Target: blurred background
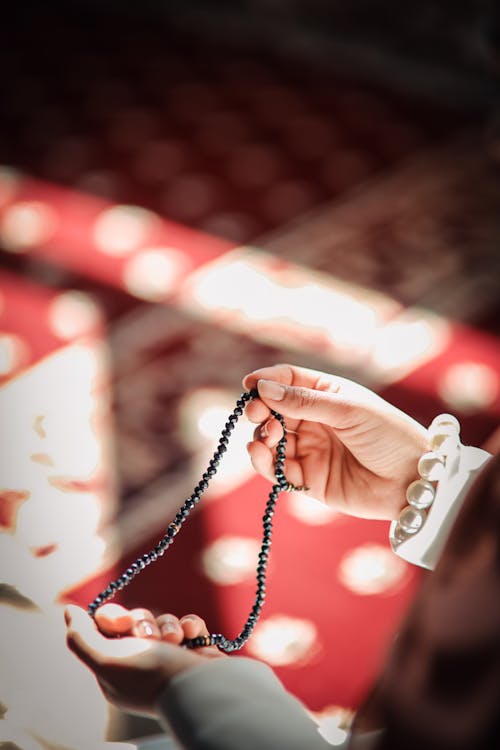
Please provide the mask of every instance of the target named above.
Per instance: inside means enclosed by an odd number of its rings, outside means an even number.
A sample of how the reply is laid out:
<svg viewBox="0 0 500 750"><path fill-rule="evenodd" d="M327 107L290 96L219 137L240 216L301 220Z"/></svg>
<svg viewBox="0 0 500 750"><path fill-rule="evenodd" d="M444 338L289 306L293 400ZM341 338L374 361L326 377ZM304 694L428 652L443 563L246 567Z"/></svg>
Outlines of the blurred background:
<svg viewBox="0 0 500 750"><path fill-rule="evenodd" d="M11 749L133 747L133 738L158 734L158 724L108 708L87 671L65 649L62 609L65 601L86 605L134 559L155 545L205 469L247 371L282 360L337 373L366 384L425 424L445 410L461 419L463 442L495 448L500 409L500 100L500 20L494 2L424 0L411 6L391 0L78 1L18 2L4 12L0 32L0 525L0 746ZM386 523L351 520L299 494L280 498L269 570L268 598L261 620L244 653L267 662L316 717L333 746L341 741L350 718L374 678L422 575L389 552ZM253 474L245 448L253 428L241 419L219 474L171 550L120 594L122 604L204 616L211 631L235 636L253 604L261 516L270 485Z"/></svg>

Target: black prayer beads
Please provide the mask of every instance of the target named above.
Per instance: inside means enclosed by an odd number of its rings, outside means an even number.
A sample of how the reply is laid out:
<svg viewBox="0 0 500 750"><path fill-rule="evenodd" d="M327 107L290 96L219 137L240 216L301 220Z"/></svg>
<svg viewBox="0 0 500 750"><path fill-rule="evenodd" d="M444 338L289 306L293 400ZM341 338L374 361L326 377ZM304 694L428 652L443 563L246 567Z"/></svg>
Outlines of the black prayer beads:
<svg viewBox="0 0 500 750"><path fill-rule="evenodd" d="M93 617L97 609L112 598L135 578L146 567L163 556L207 488L211 479L216 473L222 457L226 451L230 436L247 403L258 395L256 389L242 393L227 421L221 434L218 445L201 479L190 496L179 509L174 519L168 526L165 534L155 547L149 552L136 559L128 568L88 605L88 614ZM270 491L263 517L263 532L256 573L257 587L254 605L241 632L232 641L221 634L212 634L184 640L183 645L189 648L195 648L212 645L227 653L241 649L251 634L257 622L265 600L265 590L266 572L272 537L273 517L278 496L281 491L303 490L305 487L296 487L285 478L284 467L286 452L287 433L284 418L278 413L272 410L272 415L279 420L283 428L283 435L277 445L274 469L276 480Z"/></svg>

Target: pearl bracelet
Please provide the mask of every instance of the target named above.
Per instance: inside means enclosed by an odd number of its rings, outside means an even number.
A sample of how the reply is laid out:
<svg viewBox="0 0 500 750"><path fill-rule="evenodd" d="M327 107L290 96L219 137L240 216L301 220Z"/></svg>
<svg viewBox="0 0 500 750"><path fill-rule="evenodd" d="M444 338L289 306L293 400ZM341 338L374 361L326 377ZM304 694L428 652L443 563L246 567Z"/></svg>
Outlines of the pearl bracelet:
<svg viewBox="0 0 500 750"><path fill-rule="evenodd" d="M422 456L417 464L420 478L409 485L406 495L408 505L401 512L398 519L391 523L389 537L393 551L408 562L431 570L435 567L470 486L478 472L491 457L488 452L476 447L463 445L459 439L460 426L454 415L442 414L433 420L428 430L429 451Z"/></svg>
<svg viewBox="0 0 500 750"><path fill-rule="evenodd" d="M397 520L392 522L390 532L390 540L393 550L397 551L398 547L423 529L428 515L437 495L439 482L457 472L460 459L461 444L459 439L460 427L458 420L451 414L441 414L434 419L428 429L428 435L430 451L422 455L418 462L418 471L420 478L409 485L406 494L406 498L409 504L402 510Z"/></svg>

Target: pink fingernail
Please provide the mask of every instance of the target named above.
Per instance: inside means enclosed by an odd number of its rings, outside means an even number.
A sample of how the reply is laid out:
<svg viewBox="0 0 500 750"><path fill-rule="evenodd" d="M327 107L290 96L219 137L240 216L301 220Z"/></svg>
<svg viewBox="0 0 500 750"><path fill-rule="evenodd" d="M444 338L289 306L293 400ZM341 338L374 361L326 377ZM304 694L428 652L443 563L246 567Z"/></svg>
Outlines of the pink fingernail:
<svg viewBox="0 0 500 750"><path fill-rule="evenodd" d="M259 433L261 438L265 438L269 436L269 424L270 420L267 420L261 427Z"/></svg>
<svg viewBox="0 0 500 750"><path fill-rule="evenodd" d="M168 622L163 622L160 627L161 635L164 636L177 631L176 625L172 622L170 621L166 621Z"/></svg>
<svg viewBox="0 0 500 750"><path fill-rule="evenodd" d="M258 382L258 388L259 394L267 398L272 400L279 401L283 400L285 393L285 388L282 384L271 381L260 379Z"/></svg>
<svg viewBox="0 0 500 750"><path fill-rule="evenodd" d="M153 635L153 629L151 625L146 621L140 621L136 626L137 631L140 637L144 637L148 638Z"/></svg>

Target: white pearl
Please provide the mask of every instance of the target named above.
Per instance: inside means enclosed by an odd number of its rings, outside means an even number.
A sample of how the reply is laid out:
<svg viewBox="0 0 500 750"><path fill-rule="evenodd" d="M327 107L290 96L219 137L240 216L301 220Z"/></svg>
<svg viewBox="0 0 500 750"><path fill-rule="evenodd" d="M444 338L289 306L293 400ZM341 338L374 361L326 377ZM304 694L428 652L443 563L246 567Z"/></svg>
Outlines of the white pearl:
<svg viewBox="0 0 500 750"><path fill-rule="evenodd" d="M404 531L398 523L395 528L392 534L392 539L396 544L400 544L408 538L408 534Z"/></svg>
<svg viewBox="0 0 500 750"><path fill-rule="evenodd" d="M399 525L403 531L409 534L416 534L421 528L425 519L425 513L421 510L415 508L411 506L407 506L401 513L399 517Z"/></svg>
<svg viewBox="0 0 500 750"><path fill-rule="evenodd" d="M445 413L437 416L433 419L429 428L430 429L435 427L451 429L458 434L460 433L460 424L456 417L450 414Z"/></svg>
<svg viewBox="0 0 500 750"><path fill-rule="evenodd" d="M445 458L433 452L427 452L419 459L418 466L418 471L421 477L430 481L439 481L444 476L445 470Z"/></svg>
<svg viewBox="0 0 500 750"><path fill-rule="evenodd" d="M459 445L458 435L454 431L452 434L448 434L437 432L434 434L430 435L429 445L432 451L442 455L447 456L456 451Z"/></svg>
<svg viewBox="0 0 500 750"><path fill-rule="evenodd" d="M433 502L435 495L435 491L434 487L430 482L423 480L418 480L411 483L408 488L406 493L406 497L410 505L418 509L423 509L429 507Z"/></svg>

